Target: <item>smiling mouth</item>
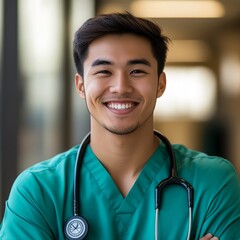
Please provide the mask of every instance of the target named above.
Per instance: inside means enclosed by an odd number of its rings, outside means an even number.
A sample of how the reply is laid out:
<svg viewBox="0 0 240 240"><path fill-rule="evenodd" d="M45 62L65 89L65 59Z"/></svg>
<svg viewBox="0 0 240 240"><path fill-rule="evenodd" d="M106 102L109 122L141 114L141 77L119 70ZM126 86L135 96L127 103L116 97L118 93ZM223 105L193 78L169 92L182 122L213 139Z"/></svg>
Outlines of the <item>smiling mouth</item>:
<svg viewBox="0 0 240 240"><path fill-rule="evenodd" d="M105 105L110 109L117 110L129 110L135 107L136 105L136 103L132 102L120 103L110 102Z"/></svg>

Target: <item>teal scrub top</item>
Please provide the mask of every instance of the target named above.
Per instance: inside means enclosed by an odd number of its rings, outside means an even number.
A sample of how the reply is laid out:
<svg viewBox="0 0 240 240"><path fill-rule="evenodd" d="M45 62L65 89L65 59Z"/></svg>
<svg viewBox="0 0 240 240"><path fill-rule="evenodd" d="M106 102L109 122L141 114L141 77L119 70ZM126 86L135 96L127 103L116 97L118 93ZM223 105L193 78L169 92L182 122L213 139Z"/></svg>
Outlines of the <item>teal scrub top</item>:
<svg viewBox="0 0 240 240"><path fill-rule="evenodd" d="M161 143L145 165L132 188L126 197L122 196L110 175L94 154L90 146L87 147L80 175L80 214L88 221L89 231L86 239L97 240L139 240L154 239L155 211L154 193L156 185L168 176L169 168L169 157L164 145ZM65 239L63 232L63 227L66 221L73 213L73 183L75 162L78 146L47 161L44 161L26 170L16 179L7 202L0 232L0 239L45 239ZM176 156L178 175L191 183L194 189L194 199L192 232L191 239L199 240L203 236L209 232L223 240L235 240L240 239L240 190L238 177L230 162L218 157L211 157L199 152L190 150L181 145L173 145ZM188 207L186 190L180 186L173 185L164 189L160 206L158 228L159 239L178 240L187 239L188 225Z"/></svg>

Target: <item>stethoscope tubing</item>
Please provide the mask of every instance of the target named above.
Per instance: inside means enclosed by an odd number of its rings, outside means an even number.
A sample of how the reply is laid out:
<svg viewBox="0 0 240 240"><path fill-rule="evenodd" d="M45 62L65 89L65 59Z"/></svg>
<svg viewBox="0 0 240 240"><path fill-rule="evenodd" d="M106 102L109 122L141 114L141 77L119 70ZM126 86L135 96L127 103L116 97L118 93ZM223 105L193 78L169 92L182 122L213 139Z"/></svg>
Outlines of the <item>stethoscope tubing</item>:
<svg viewBox="0 0 240 240"><path fill-rule="evenodd" d="M80 178L80 171L82 163L82 158L83 160L84 156L87 146L90 142L90 131L84 138L81 143L77 154L75 168L74 177L73 196L73 215L75 216L79 216L79 204L80 188L79 184Z"/></svg>
<svg viewBox="0 0 240 240"><path fill-rule="evenodd" d="M165 144L169 157L169 165L170 163L169 172L169 176L158 184L155 189L155 240L158 240L158 219L159 211L161 204L161 198L163 190L168 186L174 184L179 185L183 187L187 190L188 200L189 217L188 232L187 240L189 240L191 236L192 219L193 199L193 192L194 194L193 188L190 183L183 179L177 176L177 168L176 163L175 154L171 145L168 139L159 132L155 131L154 130L154 134ZM84 156L87 146L90 142L91 136L89 132L82 141L79 148L76 159L74 174L73 193L73 217L69 218L65 225L64 229L65 235L68 239L83 239L87 235L88 229L88 225L87 220L80 216L79 206L80 200L80 172ZM80 237L76 237L72 236L68 228L74 221L81 225L84 230Z"/></svg>
<svg viewBox="0 0 240 240"><path fill-rule="evenodd" d="M170 167L169 168L169 176L158 184L155 189L155 240L158 240L158 221L160 205L161 197L163 190L168 186L173 184L181 186L186 189L187 193L188 205L189 215L187 240L190 240L191 235L192 221L193 197L194 199L194 190L190 183L183 179L177 176L177 170L175 154L171 145L171 144L167 138L158 132L156 130L154 133L163 141L165 145L168 152L169 158Z"/></svg>

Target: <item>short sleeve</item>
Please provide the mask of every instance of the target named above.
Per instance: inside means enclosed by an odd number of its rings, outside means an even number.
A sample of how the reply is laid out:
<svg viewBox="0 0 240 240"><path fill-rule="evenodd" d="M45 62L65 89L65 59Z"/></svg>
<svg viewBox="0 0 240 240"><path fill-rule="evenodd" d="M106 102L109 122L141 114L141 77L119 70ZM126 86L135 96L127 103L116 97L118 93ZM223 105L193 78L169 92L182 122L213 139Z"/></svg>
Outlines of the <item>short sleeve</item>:
<svg viewBox="0 0 240 240"><path fill-rule="evenodd" d="M237 174L230 163L225 162L225 170L218 175L215 175L215 184L219 186L218 190L215 194L212 201L208 208L207 215L202 228L203 233L210 232L222 240L226 240L233 239L240 240L240 192L239 179Z"/></svg>
<svg viewBox="0 0 240 240"><path fill-rule="evenodd" d="M9 240L26 239L45 239L43 240L53 239L50 228L48 224L41 213L40 209L34 204L34 199L32 198L30 189L33 190L36 185L33 178L30 173L24 173L19 176L15 182L13 186L8 200L6 204L5 212L0 231L0 239Z"/></svg>

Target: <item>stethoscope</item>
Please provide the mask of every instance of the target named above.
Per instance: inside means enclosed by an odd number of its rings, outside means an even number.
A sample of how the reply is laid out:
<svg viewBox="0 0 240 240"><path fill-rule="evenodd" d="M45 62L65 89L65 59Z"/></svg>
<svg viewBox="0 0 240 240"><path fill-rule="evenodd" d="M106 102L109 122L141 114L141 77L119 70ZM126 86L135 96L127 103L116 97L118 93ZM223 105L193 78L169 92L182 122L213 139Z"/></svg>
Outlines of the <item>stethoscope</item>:
<svg viewBox="0 0 240 240"><path fill-rule="evenodd" d="M187 240L189 240L191 235L192 219L193 200L193 196L194 190L190 183L183 179L177 176L177 169L175 155L173 150L171 144L167 138L155 130L154 133L165 145L169 156L170 167L169 168L169 176L158 184L155 189L155 240L158 240L158 218L160 207L161 198L163 190L168 186L175 184L175 185L179 185L186 189L188 202L189 216L188 229ZM80 171L83 159L87 146L90 142L90 133L85 136L80 145L77 155L76 159L75 168L74 178L73 195L73 216L69 218L66 222L64 226L64 233L66 238L70 240L79 240L84 239L88 232L88 224L85 218L81 217L79 211L79 194L80 188L79 183Z"/></svg>

